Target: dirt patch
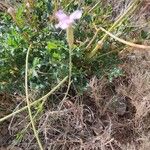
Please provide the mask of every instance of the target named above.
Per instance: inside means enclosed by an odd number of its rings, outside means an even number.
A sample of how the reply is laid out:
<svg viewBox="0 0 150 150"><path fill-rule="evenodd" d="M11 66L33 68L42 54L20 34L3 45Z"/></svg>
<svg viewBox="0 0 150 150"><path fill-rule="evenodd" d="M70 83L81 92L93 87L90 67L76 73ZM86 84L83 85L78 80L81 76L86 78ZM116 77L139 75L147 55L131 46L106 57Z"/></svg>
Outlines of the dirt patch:
<svg viewBox="0 0 150 150"><path fill-rule="evenodd" d="M4 117L5 116L10 113L11 113L15 106L15 102L13 101L11 96L5 93L1 93L0 96L0 118ZM11 143L11 137L10 133L8 129L9 127L10 121L6 121L1 123L0 124L0 147L3 146L9 146L7 145Z"/></svg>

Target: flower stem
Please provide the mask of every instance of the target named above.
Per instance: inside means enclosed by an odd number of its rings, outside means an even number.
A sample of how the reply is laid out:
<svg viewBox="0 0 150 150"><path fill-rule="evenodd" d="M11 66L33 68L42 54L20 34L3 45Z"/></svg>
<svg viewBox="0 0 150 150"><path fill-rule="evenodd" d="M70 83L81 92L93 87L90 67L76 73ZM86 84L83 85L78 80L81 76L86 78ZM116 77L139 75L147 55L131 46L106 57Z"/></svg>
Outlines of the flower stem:
<svg viewBox="0 0 150 150"><path fill-rule="evenodd" d="M71 84L72 69L72 52L74 40L73 28L71 26L67 29L66 33L67 31L67 40L69 47L69 68L68 79L68 83L67 90L64 97L61 102L59 108L60 111L66 98L68 94Z"/></svg>

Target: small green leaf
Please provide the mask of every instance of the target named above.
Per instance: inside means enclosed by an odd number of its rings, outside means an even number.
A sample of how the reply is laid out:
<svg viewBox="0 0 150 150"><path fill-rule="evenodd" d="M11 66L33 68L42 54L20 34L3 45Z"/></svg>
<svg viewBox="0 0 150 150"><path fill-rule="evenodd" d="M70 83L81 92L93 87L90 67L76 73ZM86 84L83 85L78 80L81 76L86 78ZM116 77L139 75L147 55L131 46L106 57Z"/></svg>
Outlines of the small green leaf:
<svg viewBox="0 0 150 150"><path fill-rule="evenodd" d="M53 54L53 58L59 60L60 58L60 54L55 52Z"/></svg>
<svg viewBox="0 0 150 150"><path fill-rule="evenodd" d="M57 44L53 42L49 41L47 44L47 46L48 50L55 49L57 48Z"/></svg>

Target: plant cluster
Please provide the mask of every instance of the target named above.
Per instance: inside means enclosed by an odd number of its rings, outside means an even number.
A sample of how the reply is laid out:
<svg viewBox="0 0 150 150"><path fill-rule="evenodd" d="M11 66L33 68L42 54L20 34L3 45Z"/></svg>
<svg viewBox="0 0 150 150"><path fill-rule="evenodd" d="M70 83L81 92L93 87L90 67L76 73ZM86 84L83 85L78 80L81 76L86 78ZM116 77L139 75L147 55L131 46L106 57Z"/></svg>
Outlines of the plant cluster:
<svg viewBox="0 0 150 150"><path fill-rule="evenodd" d="M72 1L66 0L59 2L60 1L40 0L26 0L21 3L2 3L7 7L5 12L0 12L1 21L0 26L0 73L0 90L10 92L10 93L18 91L25 94L26 105L10 114L0 118L0 122L2 122L9 118L26 110L28 110L28 114L30 121L25 128L17 138L18 139L22 138L25 131L32 125L32 129L38 145L41 150L44 149L40 137L44 133L37 130L37 120L41 121L48 120L44 118L40 120L38 115L43 112L44 108L49 106L44 105L49 96L53 94L54 101L50 107L55 110L50 112L50 114L55 115L62 114L67 111L70 112L67 117L61 118L63 125L59 124L58 129L66 125L66 118L70 117L73 118L69 128L81 121L82 126L77 125L76 127L86 128L83 126L88 124L86 120L83 116L85 111L93 112L88 115L98 115L100 112L100 117L104 116L108 113L112 114L115 113L119 116L124 116L130 104L131 98L118 92L116 87L112 83L119 77L124 75L124 73L121 69L121 61L118 57L118 52L123 49L125 45L140 49L150 49L150 46L143 45L139 42L135 43L128 41L130 30L131 32L134 28L125 26L130 23L129 19L132 14L142 3L140 0L134 0L128 4L126 9L117 18L113 19L114 11L111 4L110 5L104 1L91 0L81 1ZM66 99L76 95L79 99L78 94L83 92L85 89L89 90L89 100L85 102L85 107L78 106L82 109L75 106L74 101ZM101 81L108 81L107 86L111 85L115 88L107 93L108 90L105 84L102 86L98 84L97 80ZM92 131L89 127L89 131L94 134L94 142L96 143L95 135L101 135L96 131ZM31 91L33 91L39 95L35 97L30 96ZM149 35L144 32L141 32L141 36L147 38ZM48 91L49 92L36 100L35 99ZM80 117L76 119L72 114L76 116L76 112ZM109 139L113 141L111 138L110 130L108 130L109 135ZM56 118L54 124L60 121ZM125 39L119 38L123 35ZM71 132L77 130L71 129ZM59 89L59 93L55 91ZM108 99L106 95L110 95ZM109 120L113 125L113 121ZM110 123L109 129L111 129L111 125ZM94 102L94 105L89 103ZM58 99L62 101L57 102ZM136 111L131 114L134 115ZM90 124L92 125L93 120ZM92 78L93 80L89 82ZM85 141L85 146L87 145Z"/></svg>
<svg viewBox="0 0 150 150"><path fill-rule="evenodd" d="M1 73L0 77L1 87L0 85L1 90L15 91L19 88L23 90L24 84L24 80L25 58L27 50L30 44L32 44L32 49L29 58L29 81L30 88L35 90L44 89L48 89L57 83L64 77L68 75L69 65L69 48L67 43L66 34L65 30L58 29L55 27L56 21L54 13L58 10L59 6L56 2L46 1L38 1L35 3L28 3L18 4L19 6L8 8L7 13L1 13L1 26L0 30L1 34L0 39L1 44L0 59L1 67L0 69ZM78 87L79 91L85 88L88 80L87 79L95 74L99 76L103 75L105 71L109 72L109 70L114 68L118 62L117 55L113 54L103 55L111 50L111 46L108 42L104 45L104 49L102 51L102 56L89 59L88 57L89 51L93 46L89 43L91 39L87 38L94 36L94 32L91 32L91 30L95 30L93 26L93 22L96 24L102 24L107 27L107 23L112 21L106 18L111 14L111 7L105 8L102 11L99 6L88 11L92 11L95 15L91 15L83 11L82 17L78 23L73 25L74 43L72 53L72 79L74 84ZM62 5L65 6L65 11L70 12L80 7L81 9L83 4L77 4L76 2L66 5L67 2L62 2ZM91 1L84 2L87 10L91 5ZM107 16L98 17L105 13ZM95 45L97 40L95 38L93 45ZM100 37L103 35L98 33L98 36ZM99 16L96 14L100 14Z"/></svg>

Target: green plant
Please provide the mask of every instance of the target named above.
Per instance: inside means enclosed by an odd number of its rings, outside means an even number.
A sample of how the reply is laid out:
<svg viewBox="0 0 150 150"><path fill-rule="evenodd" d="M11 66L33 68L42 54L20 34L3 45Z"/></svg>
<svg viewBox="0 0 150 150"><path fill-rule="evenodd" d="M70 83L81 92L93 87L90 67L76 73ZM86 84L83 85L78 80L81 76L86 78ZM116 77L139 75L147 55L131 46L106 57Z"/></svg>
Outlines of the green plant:
<svg viewBox="0 0 150 150"><path fill-rule="evenodd" d="M12 91L13 88L14 92L18 87L23 90L24 82L22 82L24 73L24 66L26 50L31 42L33 48L29 60L29 87L36 90L47 89L51 87L55 84L59 82L62 78L68 74L69 66L68 67L69 57L69 48L66 44L67 40L64 39L65 33L63 30L60 34L54 27L54 22L49 22L48 16L53 16L51 15L55 5L55 3L37 1L29 10L24 3L16 10L15 20L11 20L11 17L5 14L0 14L3 21L1 31L2 36L0 38L2 50L0 51L1 55L1 62L2 66L0 71L2 72L0 77L1 87L0 85L1 90L6 90ZM86 57L86 54L84 50L84 46L76 44L72 53L72 63L73 61L72 70L72 78L79 91L86 86L88 74L94 74L94 68L93 71L89 73L87 68L91 68L94 67L92 63L89 63L89 61ZM111 12L110 6L107 10L106 7L103 11L99 7L95 7L92 11L94 11L95 15L94 17L89 16L88 14L84 14L82 19L76 27L74 31L74 36L75 40L79 40L84 39L88 36L94 36L91 34L92 22L97 20L98 15L97 17L96 13L107 13L108 16ZM83 26L88 23L89 24L89 28L85 34ZM75 9L77 4L73 2L69 7ZM101 23L107 22L107 19L104 19ZM91 5L91 3L87 2L86 5Z"/></svg>

